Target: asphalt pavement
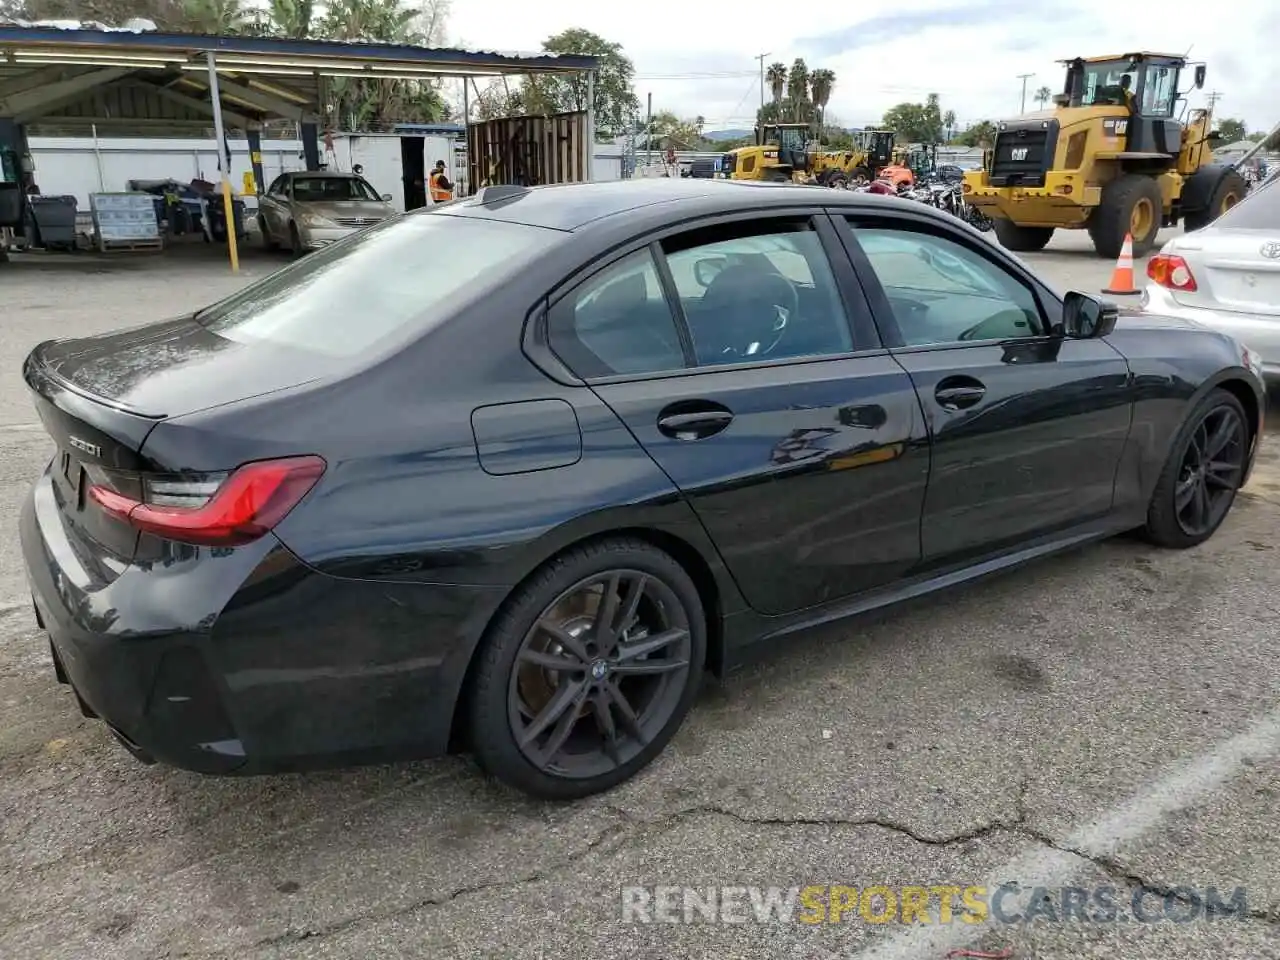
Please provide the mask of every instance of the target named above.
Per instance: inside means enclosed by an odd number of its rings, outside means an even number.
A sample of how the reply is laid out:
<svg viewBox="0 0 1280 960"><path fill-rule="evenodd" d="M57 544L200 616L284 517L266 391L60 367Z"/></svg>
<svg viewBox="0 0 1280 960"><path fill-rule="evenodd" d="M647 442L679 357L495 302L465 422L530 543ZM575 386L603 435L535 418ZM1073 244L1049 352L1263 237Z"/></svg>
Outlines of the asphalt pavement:
<svg viewBox="0 0 1280 960"><path fill-rule="evenodd" d="M1258 472L1222 530L1199 550L1166 553L1123 538L1060 556L963 590L794 641L760 664L708 688L669 751L635 781L607 795L568 805L535 804L485 781L466 758L296 776L221 780L135 763L55 680L25 592L13 520L27 486L49 454L17 372L34 343L162 318L227 294L282 262L249 252L238 277L202 249L154 261L22 257L0 268L0 510L12 519L0 534L0 958L638 958L940 958L959 948L1037 960L1280 958L1280 661L1273 654L1280 627L1280 445L1267 440ZM1026 258L1062 289L1100 290L1112 269L1073 234Z"/></svg>

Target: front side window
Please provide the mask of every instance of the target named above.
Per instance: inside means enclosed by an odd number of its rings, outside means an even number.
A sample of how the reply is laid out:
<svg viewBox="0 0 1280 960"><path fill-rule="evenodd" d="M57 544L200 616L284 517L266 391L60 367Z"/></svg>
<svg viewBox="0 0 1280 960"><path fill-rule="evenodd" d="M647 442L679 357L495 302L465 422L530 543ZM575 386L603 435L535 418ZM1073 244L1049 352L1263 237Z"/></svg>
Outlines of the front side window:
<svg viewBox="0 0 1280 960"><path fill-rule="evenodd" d="M420 213L384 222L312 254L255 283L196 315L196 320L223 338L246 343L265 341L340 358L355 356L411 326L424 331L451 316L455 302L472 295L476 285L497 282L526 266L564 235L556 231L513 223L426 213ZM447 251L447 269L441 269L441 251Z"/></svg>
<svg viewBox="0 0 1280 960"><path fill-rule="evenodd" d="M697 231L664 243L674 286L682 304L699 366L844 354L854 350L849 322L822 241L807 219L771 224L767 222Z"/></svg>
<svg viewBox="0 0 1280 960"><path fill-rule="evenodd" d="M1127 105L1126 90L1131 94L1137 89L1137 68L1130 65L1129 61L1112 61L1085 65L1082 105Z"/></svg>
<svg viewBox="0 0 1280 960"><path fill-rule="evenodd" d="M917 346L1038 336L1047 333L1034 293L1011 273L960 243L914 230L854 226L854 233L888 299L905 346Z"/></svg>

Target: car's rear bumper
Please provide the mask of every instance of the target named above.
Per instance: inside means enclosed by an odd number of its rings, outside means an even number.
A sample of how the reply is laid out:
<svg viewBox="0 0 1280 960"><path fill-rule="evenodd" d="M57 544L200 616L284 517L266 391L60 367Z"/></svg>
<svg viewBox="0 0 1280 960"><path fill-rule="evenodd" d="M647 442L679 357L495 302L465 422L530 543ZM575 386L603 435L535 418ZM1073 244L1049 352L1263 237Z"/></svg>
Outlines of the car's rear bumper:
<svg viewBox="0 0 1280 960"><path fill-rule="evenodd" d="M109 583L92 581L75 556L55 506L43 492L43 477L25 501L20 518L21 545L38 621L49 634L53 672L72 687L85 714L103 720L138 758L210 774L265 773L434 756L448 751L453 715L475 644L506 590L499 588L351 580L322 574L302 563L274 540L217 556L192 548L189 557L163 569L131 566Z"/></svg>
<svg viewBox="0 0 1280 960"><path fill-rule="evenodd" d="M1167 289L1149 283L1142 291L1139 308L1146 312L1195 322L1206 327L1229 335L1257 354L1262 361L1264 379L1270 387L1280 386L1280 318L1191 307L1178 303Z"/></svg>

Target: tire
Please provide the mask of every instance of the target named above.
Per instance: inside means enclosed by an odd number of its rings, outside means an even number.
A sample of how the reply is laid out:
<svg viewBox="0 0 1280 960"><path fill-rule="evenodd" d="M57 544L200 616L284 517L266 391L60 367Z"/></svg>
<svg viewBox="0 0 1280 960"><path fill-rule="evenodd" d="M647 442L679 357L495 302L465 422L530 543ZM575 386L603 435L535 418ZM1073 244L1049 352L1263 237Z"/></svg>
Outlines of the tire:
<svg viewBox="0 0 1280 960"><path fill-rule="evenodd" d="M279 246L272 236L267 228L265 218L260 215L257 219L258 228L265 250L274 252L278 250Z"/></svg>
<svg viewBox="0 0 1280 960"><path fill-rule="evenodd" d="M290 223L289 231L290 233L290 246L291 252L294 257L300 257L304 255L306 251L302 243L299 231L295 223Z"/></svg>
<svg viewBox="0 0 1280 960"><path fill-rule="evenodd" d="M1054 234L1054 228L1021 226L1005 219L995 219L994 229L999 242L1008 250L1016 252L1034 252L1043 250Z"/></svg>
<svg viewBox="0 0 1280 960"><path fill-rule="evenodd" d="M1249 187L1242 175L1234 169L1227 169L1218 179L1209 195L1207 207L1187 212L1184 218L1184 229L1188 232L1200 229L1208 225L1245 197Z"/></svg>
<svg viewBox="0 0 1280 960"><path fill-rule="evenodd" d="M869 182L873 179L872 172L867 166L859 166L852 171L850 175L850 180L855 181L861 178Z"/></svg>
<svg viewBox="0 0 1280 960"><path fill-rule="evenodd" d="M682 724L698 692L706 651L706 620L699 594L690 577L675 559L643 541L618 538L572 548L542 566L506 600L485 634L467 693L468 732L476 760L484 771L511 787L540 799L569 800L600 793L628 780L658 756ZM574 617L567 616L581 600L597 599L588 585L611 573L645 581L647 591L633 626L672 636L665 659L621 661L591 646L598 636L591 627L599 608L586 606ZM584 753L563 757L554 751L534 762L534 748L521 746L521 736L537 725L533 714L585 684L591 689L569 725ZM599 697L608 700L608 687L621 690L644 737L630 733L624 711L614 700L601 708L612 721L601 720ZM556 658L554 663L567 663L568 649L561 642L576 644L585 656L570 658L582 666L553 669L544 663L527 663L526 657ZM621 676L625 666L680 664L686 665L677 671ZM533 737L534 746L549 749L558 724L546 726L547 742ZM617 732L613 752L606 747L608 725ZM543 622L555 622L554 634L537 629ZM613 665L608 674L594 672L605 661Z"/></svg>
<svg viewBox="0 0 1280 960"><path fill-rule="evenodd" d="M793 179L791 175L775 169L766 171L765 175L763 179L768 182L789 182Z"/></svg>
<svg viewBox="0 0 1280 960"><path fill-rule="evenodd" d="M1126 235L1132 234L1134 258L1146 255L1153 247L1163 222L1163 198L1159 185L1154 178L1141 174L1125 174L1103 187L1100 204L1089 219L1088 230L1098 255L1110 259L1119 258ZM1150 213L1149 225L1141 231L1141 236L1134 232L1135 211L1145 203Z"/></svg>
<svg viewBox="0 0 1280 960"><path fill-rule="evenodd" d="M1247 415L1241 402L1231 393L1216 387L1197 403L1176 436L1153 493L1142 535L1151 543L1168 549L1184 549L1201 544L1214 534L1229 513L1242 479L1252 438ZM1239 429L1238 436L1229 442L1228 447L1238 446L1239 467L1233 476L1222 470L1209 470L1206 476L1216 476L1228 483L1224 488L1211 483L1202 485L1222 498L1211 501L1212 511L1207 524L1201 529L1189 527L1179 505L1186 480L1188 452L1196 444L1203 444L1208 430L1222 422L1218 417L1233 418Z"/></svg>
<svg viewBox="0 0 1280 960"><path fill-rule="evenodd" d="M847 177L842 173L837 172L830 175L826 181L825 186L835 189L848 189L849 182Z"/></svg>

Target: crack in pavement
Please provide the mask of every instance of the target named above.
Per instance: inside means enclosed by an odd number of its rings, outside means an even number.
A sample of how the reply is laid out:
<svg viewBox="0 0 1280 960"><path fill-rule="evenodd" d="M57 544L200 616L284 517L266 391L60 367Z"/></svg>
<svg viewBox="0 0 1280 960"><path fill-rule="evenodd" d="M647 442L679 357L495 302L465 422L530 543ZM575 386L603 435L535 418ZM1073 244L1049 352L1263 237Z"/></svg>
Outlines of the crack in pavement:
<svg viewBox="0 0 1280 960"><path fill-rule="evenodd" d="M1016 834L1033 842L1088 862L1115 880L1191 906L1201 906L1176 887L1153 881L1121 865L1117 860L1063 844L1031 825L1027 802L1030 780L1024 778L1018 786L1012 819L997 818L952 834L932 835L904 823L884 817L754 816L721 804L697 804L651 820L640 819L616 806L605 807L618 820L580 848L548 865L515 877L469 884L395 908L359 914L321 926L290 930L254 941L249 949L259 951L336 936L373 924L448 905L459 900L497 890L508 890L553 879L596 853L616 853L661 836L694 818L722 817L746 826L769 828L813 827L887 830L923 845L943 847L980 841L1002 832ZM160 954L164 960L210 960L243 955L239 950L228 953L181 952ZM1280 912L1245 907L1238 916L1270 925L1280 925Z"/></svg>
<svg viewBox="0 0 1280 960"><path fill-rule="evenodd" d="M1015 832L1025 823L1027 814L1025 803L1029 780L1022 780L1015 802L1015 816L1009 820L997 819L950 835L934 836L885 817L846 818L836 817L753 817L721 804L698 804L678 810L654 820L642 820L615 806L605 807L619 820L577 850L544 867L516 877L479 882L455 888L447 893L425 898L391 909L360 914L317 927L286 931L254 941L248 948L260 951L342 934L361 927L447 905L463 898L496 890L506 890L552 879L597 852L615 853L668 833L687 821L701 817L722 817L749 826L772 827L836 827L852 829L875 828L891 831L923 845L946 846L977 841L999 832ZM161 954L158 960L209 960L239 955L235 953L182 952Z"/></svg>
<svg viewBox="0 0 1280 960"><path fill-rule="evenodd" d="M1183 892L1183 888L1148 879L1140 874L1123 866L1116 858L1096 854L1058 842L1048 835L1024 824L1018 830L1033 840L1049 848L1075 856L1095 866L1111 878L1130 886L1149 891L1166 900L1171 899L1180 904L1198 909L1207 906ZM1247 907L1238 915L1271 925L1280 926L1280 910L1265 910Z"/></svg>

